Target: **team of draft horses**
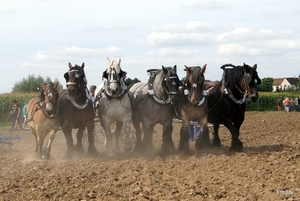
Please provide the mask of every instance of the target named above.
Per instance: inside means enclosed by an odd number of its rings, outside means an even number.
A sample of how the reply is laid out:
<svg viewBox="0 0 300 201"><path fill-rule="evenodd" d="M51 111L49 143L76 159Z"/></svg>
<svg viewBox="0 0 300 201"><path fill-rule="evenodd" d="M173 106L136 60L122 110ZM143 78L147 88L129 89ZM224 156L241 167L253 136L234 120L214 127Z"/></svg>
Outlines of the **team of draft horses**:
<svg viewBox="0 0 300 201"><path fill-rule="evenodd" d="M141 154L154 149L153 142L153 132L155 124L161 124L163 128L161 153L166 154L174 152L175 148L172 138L173 128L172 124L174 116L182 120L178 150L184 155L190 155L188 127L191 120L197 120L201 127L201 135L196 139L195 148L200 151L203 147L215 146L220 148L221 142L218 132L220 123L228 128L232 136L230 151L243 151L243 144L239 138L240 128L244 120L247 99L255 102L258 98L257 86L261 81L257 72L257 65L251 66L245 64L238 66L226 64L221 67L221 80L216 82L207 81L204 76L207 65L199 66L183 66L187 76L181 81L177 74L177 66L169 67L162 66L161 68L148 70L149 78L147 83L136 83L128 89L125 84L126 72L121 69L121 59L111 60L107 58L106 62L107 66L102 75L103 83L97 87L94 104L87 86L87 80L84 68L84 62L81 66L69 64L69 69L64 75L67 88L57 91L57 83L41 84L40 96L29 101L28 106L28 120L29 126L36 140L36 151L39 158L50 159L51 146L57 131L62 130L66 140L67 150L65 158L70 158L79 153L85 153L82 142L84 130L87 130L88 147L87 151L88 155L97 156L98 152L94 144L94 119L96 110L105 134L105 149L108 156L117 155L122 149L126 152L131 152ZM209 137L208 123L213 124L213 137L212 142ZM131 123L135 131L135 140L131 140L130 129ZM72 129L78 129L76 135L76 142L73 141ZM49 139L45 147L43 147L44 139L49 133ZM111 124L115 122L115 132L111 130ZM124 135L120 144L119 140L120 134Z"/></svg>

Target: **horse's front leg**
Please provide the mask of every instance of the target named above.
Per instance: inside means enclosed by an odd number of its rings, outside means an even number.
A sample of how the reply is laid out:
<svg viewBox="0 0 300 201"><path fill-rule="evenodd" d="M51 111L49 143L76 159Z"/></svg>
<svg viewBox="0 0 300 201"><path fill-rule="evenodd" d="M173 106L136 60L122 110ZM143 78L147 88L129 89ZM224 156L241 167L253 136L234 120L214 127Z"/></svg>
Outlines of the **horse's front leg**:
<svg viewBox="0 0 300 201"><path fill-rule="evenodd" d="M221 147L221 142L220 140L218 130L219 132L219 124L213 124L213 138L212 145L216 147Z"/></svg>
<svg viewBox="0 0 300 201"><path fill-rule="evenodd" d="M30 126L31 133L34 135L35 141L35 146L34 150L37 154L38 150L38 141L37 136L36 129Z"/></svg>
<svg viewBox="0 0 300 201"><path fill-rule="evenodd" d="M172 123L173 119L171 118L166 121L164 126L163 127L163 135L162 150L163 154L167 154L171 151L174 151L174 144L172 140L172 135L173 127Z"/></svg>
<svg viewBox="0 0 300 201"><path fill-rule="evenodd" d="M111 123L108 121L102 119L101 122L101 124L105 132L105 140L104 144L107 156L114 156L114 153L112 149L112 144L113 136L111 130Z"/></svg>
<svg viewBox="0 0 300 201"><path fill-rule="evenodd" d="M43 159L49 160L51 156L50 151L51 153L51 150L52 144L55 138L56 132L55 130L52 130L49 135L49 139L43 155Z"/></svg>
<svg viewBox="0 0 300 201"><path fill-rule="evenodd" d="M65 136L67 148L67 151L64 157L66 159L72 159L74 148L74 146L72 134L72 128L71 128L67 126L64 126L66 127L62 127L64 128L62 129Z"/></svg>
<svg viewBox="0 0 300 201"><path fill-rule="evenodd" d="M189 133L188 129L189 123L189 119L182 119L182 126L180 132L179 148L178 149L179 151L183 151L183 155L185 156L189 156L191 154L189 146Z"/></svg>
<svg viewBox="0 0 300 201"><path fill-rule="evenodd" d="M228 123L224 124L229 130L231 132L232 138L231 146L229 150L230 151L235 151L239 152L243 151L243 144L239 138L239 130L236 128L237 127L230 122L226 122Z"/></svg>
<svg viewBox="0 0 300 201"><path fill-rule="evenodd" d="M141 151L142 146L141 139L141 134L142 134L140 122L139 120L133 118L132 120L133 126L135 130L136 140L135 149L134 147L134 152L135 152L139 153L137 152Z"/></svg>
<svg viewBox="0 0 300 201"><path fill-rule="evenodd" d="M115 141L114 146L115 144L114 148L114 152L119 153L120 151L119 142L119 138L122 131L123 123L124 122L118 122L117 120L116 124L116 128L114 134L114 139Z"/></svg>
<svg viewBox="0 0 300 201"><path fill-rule="evenodd" d="M88 123L86 129L87 127L87 133L89 145L88 148L87 153L89 156L96 157L98 154L98 152L95 146L94 141L94 120L93 120Z"/></svg>
<svg viewBox="0 0 300 201"><path fill-rule="evenodd" d="M44 133L42 129L42 127L41 129L38 125L36 128L37 140L37 155L39 159L42 159L43 153L43 147L45 136L46 134L47 136L47 132L44 136L43 132Z"/></svg>
<svg viewBox="0 0 300 201"><path fill-rule="evenodd" d="M127 119L125 121L123 129L124 131L124 139L123 148L125 152L127 152L131 151L132 147L132 141L130 137L130 123L131 115L129 115Z"/></svg>
<svg viewBox="0 0 300 201"><path fill-rule="evenodd" d="M153 126L150 124L143 123L143 127L144 137L142 143L144 147L142 147L143 149L142 151L146 152L147 150L154 151L153 140L153 136L154 126Z"/></svg>
<svg viewBox="0 0 300 201"><path fill-rule="evenodd" d="M83 132L85 128L84 126L80 126L76 134L76 137L77 141L75 147L77 152L78 151L79 153L83 153L85 152L82 144L83 134Z"/></svg>

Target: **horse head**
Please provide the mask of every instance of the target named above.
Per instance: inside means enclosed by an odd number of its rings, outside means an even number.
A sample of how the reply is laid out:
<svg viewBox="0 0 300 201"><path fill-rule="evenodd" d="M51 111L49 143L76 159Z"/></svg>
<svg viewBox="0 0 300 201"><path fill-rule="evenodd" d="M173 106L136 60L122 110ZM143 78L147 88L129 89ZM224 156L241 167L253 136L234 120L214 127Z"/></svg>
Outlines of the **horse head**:
<svg viewBox="0 0 300 201"><path fill-rule="evenodd" d="M170 99L170 103L173 104L175 103L175 99L179 93L179 89L180 81L177 74L177 68L176 64L174 67L165 67L162 65L163 78L162 85L165 90L167 93Z"/></svg>
<svg viewBox="0 0 300 201"><path fill-rule="evenodd" d="M76 65L74 66L73 67L71 63L69 63L69 71L64 74L64 77L66 81L66 86L70 94L77 94L77 95L83 92L85 92L86 84L87 83L84 71L84 64L83 62L81 66Z"/></svg>
<svg viewBox="0 0 300 201"><path fill-rule="evenodd" d="M190 103L194 106L201 105L202 100L204 100L204 96L207 94L204 94L205 90L204 85L205 78L204 74L206 69L207 64L205 64L201 69L199 66L195 67L191 67L185 66L186 74L186 88L188 89L189 93L188 92Z"/></svg>
<svg viewBox="0 0 300 201"><path fill-rule="evenodd" d="M261 83L260 77L259 79L256 69L257 67L256 63L253 67L252 67L244 63L244 65L242 66L235 66L231 64L226 64L221 67L224 71L223 76L223 82L225 85L225 93L229 95L229 96L235 103L239 104L243 104L248 96L254 103L258 98L257 87L257 85Z"/></svg>
<svg viewBox="0 0 300 201"><path fill-rule="evenodd" d="M107 94L110 96L115 96L122 92L123 88L125 87L124 85L124 81L126 77L126 72L121 70L120 63L121 63L121 59L119 58L116 60L109 61L111 60L108 57L106 61L107 63L106 71L103 72L104 84L105 89Z"/></svg>
<svg viewBox="0 0 300 201"><path fill-rule="evenodd" d="M43 109L44 111L47 115L51 115L56 114L58 101L59 96L58 94L57 87L59 83L57 80L55 83L50 82L50 83L46 85L43 83L40 84L42 90L41 90L42 92L40 96L40 101L43 103L44 107Z"/></svg>
<svg viewBox="0 0 300 201"><path fill-rule="evenodd" d="M247 77L245 77L246 82L248 86L249 92L248 99L249 97L251 101L254 102L258 99L259 96L257 91L257 87L260 83L261 85L261 80L258 75L257 70L257 64L256 64L252 67L244 63L244 65L245 71L250 75Z"/></svg>

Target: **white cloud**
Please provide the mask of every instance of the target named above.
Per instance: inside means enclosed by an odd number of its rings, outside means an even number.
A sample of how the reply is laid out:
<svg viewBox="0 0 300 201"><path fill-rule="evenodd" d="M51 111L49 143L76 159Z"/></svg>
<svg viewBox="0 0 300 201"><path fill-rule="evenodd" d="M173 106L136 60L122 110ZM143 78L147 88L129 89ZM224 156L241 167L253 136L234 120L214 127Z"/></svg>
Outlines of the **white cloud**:
<svg viewBox="0 0 300 201"><path fill-rule="evenodd" d="M9 9L1 11L0 10L0 14L17 14L18 13L16 9L10 8Z"/></svg>

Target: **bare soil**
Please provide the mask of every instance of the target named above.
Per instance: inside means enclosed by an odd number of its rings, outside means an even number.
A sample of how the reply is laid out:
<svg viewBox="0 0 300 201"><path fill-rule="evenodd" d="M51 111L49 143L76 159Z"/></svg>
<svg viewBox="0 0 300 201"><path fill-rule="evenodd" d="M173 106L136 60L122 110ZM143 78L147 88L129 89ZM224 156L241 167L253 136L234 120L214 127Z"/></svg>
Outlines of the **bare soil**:
<svg viewBox="0 0 300 201"><path fill-rule="evenodd" d="M194 143L189 143L193 154L188 157L181 157L180 153L176 152L162 159L159 152L162 141L162 128L159 124L155 127L154 140L155 151L148 155L147 154L136 156L130 153L123 153L114 157L108 157L104 156L103 136L99 136L95 146L100 153L98 158L85 157L68 160L63 159L66 149L65 141L63 133L59 131L53 144L51 160L47 161L37 159L34 150L35 141L30 131L20 131L16 132L19 136L23 136L19 149L4 153L0 148L0 200L119 200L123 201L136 200L140 201L145 200L228 200L299 200L300 196L300 113L293 112L289 113L279 112L247 112L244 123L241 128L240 137L244 144L244 151L240 153L228 153L231 140L231 135L225 127L220 127L220 135L222 144L222 148L206 148L200 151L195 150ZM174 123L173 139L177 149L178 146L180 123ZM11 134L5 130L0 130L1 134ZM98 121L96 131L100 133L100 126Z"/></svg>

